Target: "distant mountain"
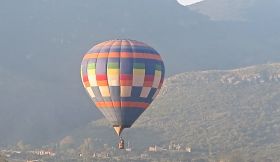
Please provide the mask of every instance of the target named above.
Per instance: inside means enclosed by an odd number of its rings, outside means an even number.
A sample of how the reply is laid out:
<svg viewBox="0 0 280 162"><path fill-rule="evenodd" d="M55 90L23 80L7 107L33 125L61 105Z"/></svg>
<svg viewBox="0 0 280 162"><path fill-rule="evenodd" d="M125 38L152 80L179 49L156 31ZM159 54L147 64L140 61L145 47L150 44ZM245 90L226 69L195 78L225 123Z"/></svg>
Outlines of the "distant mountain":
<svg viewBox="0 0 280 162"><path fill-rule="evenodd" d="M279 6L280 6L280 2L277 0L264 1L258 0L206 0L204 1L196 4L189 7L190 8L194 11L198 12L207 16L212 20L217 21L253 21L257 19L259 20L264 18L273 17L277 16L276 11ZM256 17L257 14L260 17Z"/></svg>
<svg viewBox="0 0 280 162"><path fill-rule="evenodd" d="M124 131L124 138L129 141L136 149L146 147L155 144L167 147L170 142L179 143L183 146L192 146L194 150L201 150L206 152L210 149L212 153L218 154L222 152L230 152L236 150L243 150L244 153L252 156L279 156L280 136L280 63L275 63L248 67L232 70L218 70L182 73L171 77L166 80L160 95L151 106L140 118L131 129ZM86 128L77 129L72 135L77 139L89 137L95 139L96 144L101 143L108 143L112 145L118 140L113 130L105 119L90 123ZM262 150L266 150L265 154Z"/></svg>
<svg viewBox="0 0 280 162"><path fill-rule="evenodd" d="M246 21L248 17L247 17L249 13L251 8L255 6L258 1L259 0L233 0L235 1L229 0L206 0L202 2L191 6L190 8L193 10L208 16L211 20L220 21Z"/></svg>

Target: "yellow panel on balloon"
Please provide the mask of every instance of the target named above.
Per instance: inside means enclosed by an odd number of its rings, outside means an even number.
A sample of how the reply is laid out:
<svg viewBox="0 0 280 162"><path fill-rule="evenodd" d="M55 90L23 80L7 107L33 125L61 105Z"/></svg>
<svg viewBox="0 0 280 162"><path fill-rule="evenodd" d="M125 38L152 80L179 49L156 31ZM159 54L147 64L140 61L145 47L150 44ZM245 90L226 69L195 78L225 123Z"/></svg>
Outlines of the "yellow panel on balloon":
<svg viewBox="0 0 280 162"><path fill-rule="evenodd" d="M96 76L95 69L88 69L88 77L90 84L90 86L97 86Z"/></svg>
<svg viewBox="0 0 280 162"><path fill-rule="evenodd" d="M147 98L150 92L151 88L152 87L143 87L141 92L140 97Z"/></svg>
<svg viewBox="0 0 280 162"><path fill-rule="evenodd" d="M155 72L155 76L161 76L161 71L156 70Z"/></svg>
<svg viewBox="0 0 280 162"><path fill-rule="evenodd" d="M119 75L120 71L119 69L107 69L107 74L108 76L113 75Z"/></svg>
<svg viewBox="0 0 280 162"><path fill-rule="evenodd" d="M99 86L99 88L100 92L103 97L110 97L110 93L109 88L108 86Z"/></svg>
<svg viewBox="0 0 280 162"><path fill-rule="evenodd" d="M141 76L145 75L145 69L133 69L133 75L137 75Z"/></svg>
<svg viewBox="0 0 280 162"><path fill-rule="evenodd" d="M161 77L161 71L157 71L156 69L153 83L153 87L152 85L153 88L158 88L160 83Z"/></svg>
<svg viewBox="0 0 280 162"><path fill-rule="evenodd" d="M121 97L131 97L131 93L132 87L130 86L122 86L120 87Z"/></svg>

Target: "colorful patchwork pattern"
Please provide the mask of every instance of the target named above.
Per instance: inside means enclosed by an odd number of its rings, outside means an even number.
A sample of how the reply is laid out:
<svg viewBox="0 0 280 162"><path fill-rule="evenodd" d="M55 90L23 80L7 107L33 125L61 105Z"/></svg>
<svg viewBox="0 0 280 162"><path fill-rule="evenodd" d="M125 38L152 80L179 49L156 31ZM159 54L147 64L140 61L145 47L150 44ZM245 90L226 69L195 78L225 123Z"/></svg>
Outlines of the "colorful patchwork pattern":
<svg viewBox="0 0 280 162"><path fill-rule="evenodd" d="M107 119L111 121L116 126L130 127L133 123L157 96L164 80L164 64L159 54L151 47L141 42L130 40L113 40L101 43L95 46L86 53L83 59L81 67L81 77L84 86L89 95L95 103L97 108L100 109Z"/></svg>

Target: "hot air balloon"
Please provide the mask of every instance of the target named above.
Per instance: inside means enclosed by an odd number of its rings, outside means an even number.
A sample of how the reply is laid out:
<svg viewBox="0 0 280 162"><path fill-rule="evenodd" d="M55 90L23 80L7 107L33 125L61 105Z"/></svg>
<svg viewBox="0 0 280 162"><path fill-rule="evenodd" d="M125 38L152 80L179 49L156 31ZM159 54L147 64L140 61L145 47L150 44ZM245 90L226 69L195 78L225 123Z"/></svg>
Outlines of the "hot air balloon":
<svg viewBox="0 0 280 162"><path fill-rule="evenodd" d="M84 56L81 65L81 75L83 86L96 106L111 123L117 134L120 136L124 128L130 128L137 119L148 107L158 94L163 83L164 79L165 70L163 62L159 54L156 50L144 43L137 41L124 39L122 40L112 40L103 42L92 47Z"/></svg>

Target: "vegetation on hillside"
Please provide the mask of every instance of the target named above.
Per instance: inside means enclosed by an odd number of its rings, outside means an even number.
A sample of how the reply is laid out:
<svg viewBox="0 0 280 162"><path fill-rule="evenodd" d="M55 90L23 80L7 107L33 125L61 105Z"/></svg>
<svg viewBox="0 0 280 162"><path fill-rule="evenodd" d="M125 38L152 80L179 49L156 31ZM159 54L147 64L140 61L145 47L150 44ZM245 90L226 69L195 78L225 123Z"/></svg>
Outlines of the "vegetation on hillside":
<svg viewBox="0 0 280 162"><path fill-rule="evenodd" d="M124 137L132 143L136 148L144 148L155 144L167 147L170 142L178 143L184 146L191 146L194 151L200 151L215 156L225 155L234 152L242 152L244 157L266 157L279 158L280 142L280 64L273 64L226 71L214 71L192 72L180 74L167 79L164 85L160 95L147 111L143 114L131 129L124 131ZM76 137L93 137L98 145L98 141L102 143L106 142L112 145L117 141L117 138L106 120L99 120L88 125L86 128L75 131Z"/></svg>

